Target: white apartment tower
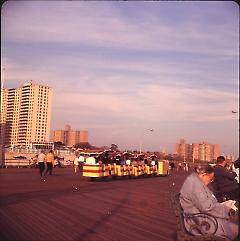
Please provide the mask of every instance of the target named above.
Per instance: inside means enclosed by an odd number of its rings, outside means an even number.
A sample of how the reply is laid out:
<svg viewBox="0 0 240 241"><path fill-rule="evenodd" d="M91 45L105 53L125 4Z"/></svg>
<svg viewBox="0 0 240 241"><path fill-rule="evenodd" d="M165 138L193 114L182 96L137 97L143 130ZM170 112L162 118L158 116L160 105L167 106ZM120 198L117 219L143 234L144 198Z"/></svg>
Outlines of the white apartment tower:
<svg viewBox="0 0 240 241"><path fill-rule="evenodd" d="M32 142L48 142L50 137L51 107L52 109L52 88L47 86L39 85L30 82L18 88L5 89L1 89L1 134L4 147L5 146L17 147L21 147L25 148L30 147Z"/></svg>

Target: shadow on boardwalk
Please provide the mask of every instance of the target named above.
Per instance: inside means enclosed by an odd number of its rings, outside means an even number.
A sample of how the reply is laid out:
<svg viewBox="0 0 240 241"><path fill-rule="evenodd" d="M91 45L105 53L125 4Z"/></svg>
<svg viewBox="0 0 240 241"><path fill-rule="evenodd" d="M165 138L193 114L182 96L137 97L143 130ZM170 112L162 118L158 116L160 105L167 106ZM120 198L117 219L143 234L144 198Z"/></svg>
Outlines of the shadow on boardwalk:
<svg viewBox="0 0 240 241"><path fill-rule="evenodd" d="M179 190L186 176L184 172L166 177L158 177L100 182L92 182L82 177L80 173L74 174L71 168L54 169L54 175L40 178L36 169L0 169L0 216L1 240L45 240L111 241L172 241L176 240L176 234L175 230L176 222L170 203L170 194Z"/></svg>

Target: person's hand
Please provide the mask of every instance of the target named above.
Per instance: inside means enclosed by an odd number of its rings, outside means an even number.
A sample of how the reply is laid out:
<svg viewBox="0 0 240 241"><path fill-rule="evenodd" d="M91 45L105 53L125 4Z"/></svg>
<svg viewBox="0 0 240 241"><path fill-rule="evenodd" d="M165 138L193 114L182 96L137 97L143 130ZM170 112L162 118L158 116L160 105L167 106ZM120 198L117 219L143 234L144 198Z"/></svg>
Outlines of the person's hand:
<svg viewBox="0 0 240 241"><path fill-rule="evenodd" d="M231 208L229 211L229 217L232 217L236 215L236 211L235 210Z"/></svg>
<svg viewBox="0 0 240 241"><path fill-rule="evenodd" d="M236 212L234 209L230 209L229 212L229 220L235 222L238 220L237 210Z"/></svg>

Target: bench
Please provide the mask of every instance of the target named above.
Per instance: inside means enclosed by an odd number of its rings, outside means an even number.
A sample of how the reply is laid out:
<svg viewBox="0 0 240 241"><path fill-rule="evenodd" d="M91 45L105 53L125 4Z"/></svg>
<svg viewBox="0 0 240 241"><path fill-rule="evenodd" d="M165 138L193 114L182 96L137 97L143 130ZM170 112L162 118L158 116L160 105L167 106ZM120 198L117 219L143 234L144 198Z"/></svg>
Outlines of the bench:
<svg viewBox="0 0 240 241"><path fill-rule="evenodd" d="M175 215L177 219L177 240L180 241L227 241L228 239L221 237L215 235L216 232L218 227L218 223L215 217L209 214L204 213L190 214L185 214L181 206L179 198L180 194L179 193L177 194L173 194L171 198L172 204L175 211ZM184 220L190 224L190 227L189 232L185 227L185 225Z"/></svg>

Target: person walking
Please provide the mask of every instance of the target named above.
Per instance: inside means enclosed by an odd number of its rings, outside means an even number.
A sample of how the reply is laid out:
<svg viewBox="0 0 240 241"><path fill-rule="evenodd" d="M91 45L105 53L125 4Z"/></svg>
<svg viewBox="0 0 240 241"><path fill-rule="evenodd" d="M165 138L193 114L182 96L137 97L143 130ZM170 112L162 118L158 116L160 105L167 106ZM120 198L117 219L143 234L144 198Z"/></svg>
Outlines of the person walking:
<svg viewBox="0 0 240 241"><path fill-rule="evenodd" d="M80 153L79 160L78 159L80 171L83 171L83 166L85 162L85 160L84 153Z"/></svg>
<svg viewBox="0 0 240 241"><path fill-rule="evenodd" d="M53 150L50 150L46 157L46 159L47 169L45 174L47 174L49 172L50 175L52 175L52 171L54 163L54 157Z"/></svg>
<svg viewBox="0 0 240 241"><path fill-rule="evenodd" d="M39 155L38 153L37 160L37 162L40 174L40 176L42 176L45 168L46 156L43 151L42 149Z"/></svg>
<svg viewBox="0 0 240 241"><path fill-rule="evenodd" d="M75 156L74 163L74 173L77 173L79 167L78 164L79 166L79 161L78 154Z"/></svg>

